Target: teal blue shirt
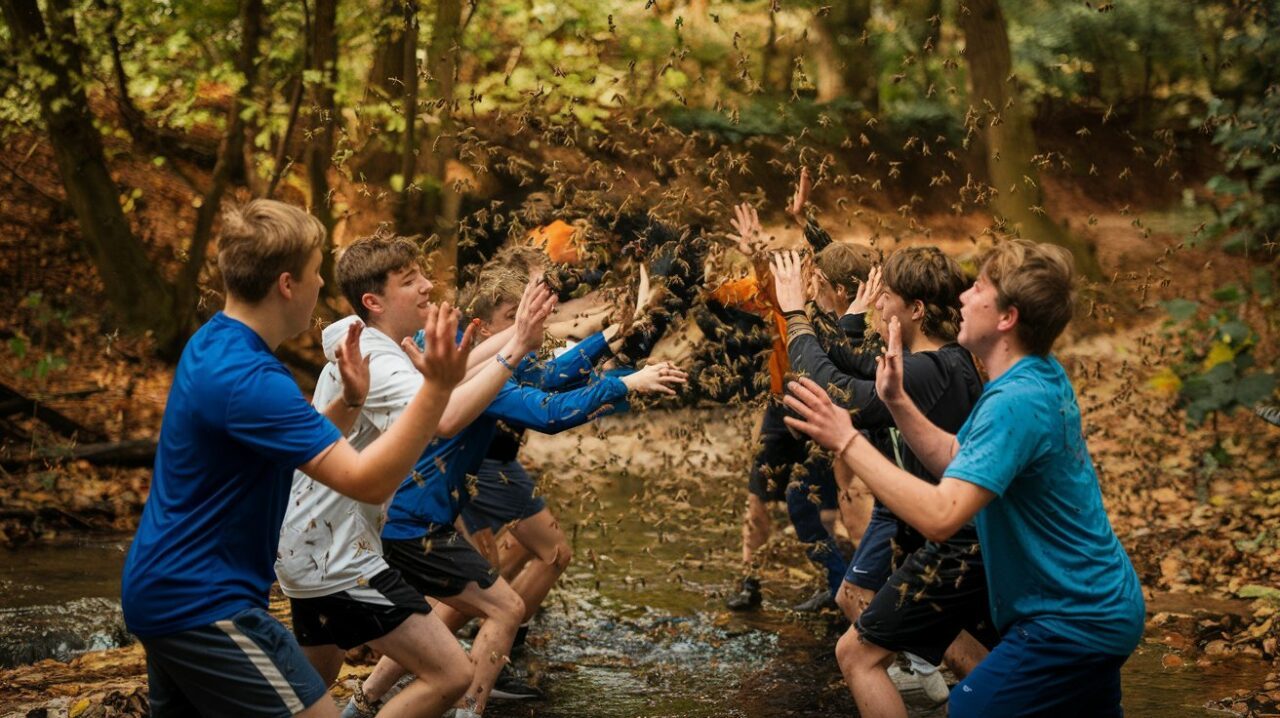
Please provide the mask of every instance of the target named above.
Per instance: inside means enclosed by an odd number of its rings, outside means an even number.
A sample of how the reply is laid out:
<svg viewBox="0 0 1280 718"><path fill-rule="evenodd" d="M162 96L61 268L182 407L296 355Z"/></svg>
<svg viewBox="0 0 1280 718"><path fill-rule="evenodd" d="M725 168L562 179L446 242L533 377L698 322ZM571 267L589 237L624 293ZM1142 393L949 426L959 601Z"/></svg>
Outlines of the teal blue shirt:
<svg viewBox="0 0 1280 718"><path fill-rule="evenodd" d="M997 494L975 517L986 568L993 620L1002 633L1020 621L1033 621L1072 641L1106 654L1129 655L1138 644L1143 630L1145 608L1138 577L1108 520L1094 466L1082 435L1080 411L1072 387L1061 365L1053 357L1027 356L986 386L972 413L957 435L959 452L943 475L966 481Z"/></svg>

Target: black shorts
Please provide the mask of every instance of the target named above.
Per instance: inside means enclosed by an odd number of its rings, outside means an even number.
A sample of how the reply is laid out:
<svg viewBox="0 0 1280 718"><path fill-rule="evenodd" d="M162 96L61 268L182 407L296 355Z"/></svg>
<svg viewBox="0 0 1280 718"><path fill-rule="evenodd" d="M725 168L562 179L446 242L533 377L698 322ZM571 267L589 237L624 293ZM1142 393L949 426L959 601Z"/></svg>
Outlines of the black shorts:
<svg viewBox="0 0 1280 718"><path fill-rule="evenodd" d="M426 614L432 609L420 593L403 580L395 569L388 569L378 573L364 585L360 585L322 597L290 599L294 633L301 646L336 645L345 650L359 646L387 635L415 613Z"/></svg>
<svg viewBox="0 0 1280 718"><path fill-rule="evenodd" d="M792 434L783 421L785 407L771 399L765 408L758 446L753 460L748 487L750 492L764 501L785 501L788 485L794 482L802 482L819 487L818 493L822 500L821 509L833 509L838 507L836 486L831 462L825 452L805 437Z"/></svg>
<svg viewBox="0 0 1280 718"><path fill-rule="evenodd" d="M469 583L475 582L481 589L487 589L494 584L499 574L465 537L459 534L453 526L435 525L422 539L396 540L383 539L384 557L388 564L399 572L407 583L422 594L436 598L447 598L462 593Z"/></svg>
<svg viewBox="0 0 1280 718"><path fill-rule="evenodd" d="M993 648L1000 640L989 613L989 597L981 553L974 528L968 527L943 544L929 542L909 556L877 593L855 623L860 639L894 652L911 652L935 665L940 664L947 648L962 630L967 630L988 648Z"/></svg>
<svg viewBox="0 0 1280 718"><path fill-rule="evenodd" d="M477 473L477 490L463 509L461 515L468 531L472 533L485 529L497 532L507 525L536 515L546 508L545 500L536 494L536 484L533 478L518 460L502 462L485 458Z"/></svg>

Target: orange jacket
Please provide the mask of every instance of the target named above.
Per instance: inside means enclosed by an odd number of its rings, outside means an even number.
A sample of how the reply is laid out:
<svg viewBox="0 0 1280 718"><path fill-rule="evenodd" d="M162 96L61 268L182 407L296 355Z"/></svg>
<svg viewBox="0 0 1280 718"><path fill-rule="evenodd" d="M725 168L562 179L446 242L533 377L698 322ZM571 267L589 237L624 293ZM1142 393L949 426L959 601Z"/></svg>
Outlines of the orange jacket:
<svg viewBox="0 0 1280 718"><path fill-rule="evenodd" d="M722 304L757 314L774 325L774 341L768 363L770 375L770 391L778 397L784 393L786 375L790 369L786 340L787 334L786 321L778 307L773 293L762 288L755 276L727 281L712 290L711 297Z"/></svg>
<svg viewBox="0 0 1280 718"><path fill-rule="evenodd" d="M547 225L530 230L528 237L531 244L543 250L551 261L556 263L577 264L582 260L582 254L579 239L575 238L575 228L561 219L557 219Z"/></svg>

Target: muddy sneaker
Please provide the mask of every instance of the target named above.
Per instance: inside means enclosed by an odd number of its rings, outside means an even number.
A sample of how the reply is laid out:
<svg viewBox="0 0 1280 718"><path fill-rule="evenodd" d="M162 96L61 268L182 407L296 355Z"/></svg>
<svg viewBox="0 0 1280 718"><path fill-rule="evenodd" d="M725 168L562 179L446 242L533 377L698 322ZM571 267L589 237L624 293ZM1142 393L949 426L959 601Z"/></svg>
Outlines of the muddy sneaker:
<svg viewBox="0 0 1280 718"><path fill-rule="evenodd" d="M820 588L809 598L793 607L793 611L814 613L819 612L825 609L837 609L836 604L829 589L824 588Z"/></svg>
<svg viewBox="0 0 1280 718"><path fill-rule="evenodd" d="M376 702L370 701L364 694L361 686L357 685L352 697L342 712L340 718L375 718L380 705Z"/></svg>
<svg viewBox="0 0 1280 718"><path fill-rule="evenodd" d="M542 699L544 695L542 691L524 682L509 665L504 667L497 678L489 697L496 699L515 700Z"/></svg>
<svg viewBox="0 0 1280 718"><path fill-rule="evenodd" d="M919 690L932 702L936 705L946 702L949 698L950 690L941 671L934 670L926 674L903 669L896 665L891 665L888 670L888 676L900 692Z"/></svg>
<svg viewBox="0 0 1280 718"><path fill-rule="evenodd" d="M729 596L726 600L726 605L730 610L739 611L756 610L762 603L761 585L758 579L749 577L743 579L739 591Z"/></svg>

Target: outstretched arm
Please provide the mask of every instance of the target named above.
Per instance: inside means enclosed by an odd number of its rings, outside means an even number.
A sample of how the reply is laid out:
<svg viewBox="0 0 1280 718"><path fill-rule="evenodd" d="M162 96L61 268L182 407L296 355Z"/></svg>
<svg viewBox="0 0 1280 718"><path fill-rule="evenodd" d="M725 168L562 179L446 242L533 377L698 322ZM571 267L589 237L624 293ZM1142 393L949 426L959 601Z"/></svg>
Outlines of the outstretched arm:
<svg viewBox="0 0 1280 718"><path fill-rule="evenodd" d="M370 358L361 356L360 340L364 327L363 322L355 321L349 325L347 334L341 346L336 350L337 366L340 374L342 391L322 412L338 429L344 436L349 434L359 417L370 387Z"/></svg>
<svg viewBox="0 0 1280 718"><path fill-rule="evenodd" d="M459 314L447 304L428 307L425 331L428 344L426 352L415 363L424 376L423 383L398 420L376 440L359 453L345 439L341 439L299 467L305 473L321 483L351 498L368 503L381 503L393 494L433 437L452 390L463 377L474 329L468 326L460 344L455 344Z"/></svg>
<svg viewBox="0 0 1280 718"><path fill-rule="evenodd" d="M790 427L806 434L823 447L837 452L837 458L848 466L889 509L932 541L944 541L969 522L995 496L993 492L963 480L945 477L937 485L922 481L890 462L853 427L847 412L836 406L822 389L810 380L789 383L785 404L800 417L785 417L784 421Z"/></svg>

